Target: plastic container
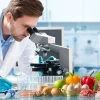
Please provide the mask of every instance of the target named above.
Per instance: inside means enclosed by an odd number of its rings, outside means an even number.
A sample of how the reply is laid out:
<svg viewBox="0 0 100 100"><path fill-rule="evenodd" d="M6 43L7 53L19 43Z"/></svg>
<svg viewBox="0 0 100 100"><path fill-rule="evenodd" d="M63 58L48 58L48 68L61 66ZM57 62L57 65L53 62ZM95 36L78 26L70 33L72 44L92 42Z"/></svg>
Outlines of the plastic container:
<svg viewBox="0 0 100 100"><path fill-rule="evenodd" d="M23 76L18 76L17 79L17 86L18 90L20 93L26 91L24 92L31 91L38 91L39 86L50 86L51 85L52 86L54 82L55 81L59 79L63 79L63 76L33 76L21 75ZM29 95L30 97L30 92Z"/></svg>

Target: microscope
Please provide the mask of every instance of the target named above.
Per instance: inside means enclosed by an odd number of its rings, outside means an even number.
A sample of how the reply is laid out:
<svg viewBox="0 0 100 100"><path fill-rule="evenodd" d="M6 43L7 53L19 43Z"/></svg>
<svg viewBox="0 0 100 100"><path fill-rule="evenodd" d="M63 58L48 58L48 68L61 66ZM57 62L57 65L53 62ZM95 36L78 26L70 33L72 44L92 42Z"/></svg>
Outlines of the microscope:
<svg viewBox="0 0 100 100"><path fill-rule="evenodd" d="M53 56L58 58L57 59L48 61L45 61L45 63L38 64L32 63L29 65L32 67L32 71L41 71L43 76L47 76L45 75L52 76L57 76L62 75L64 76L66 71L70 71L71 72L73 71L72 66L72 52L70 48L68 48L54 44L55 42L55 37L47 35L46 33L40 32L39 31L36 27L32 29L30 28L28 28L27 31L28 31L30 35L29 39L30 37L30 40L36 44L37 50L36 52L38 55L41 50L43 54L43 57L47 56L49 53L50 51L52 55L49 56Z"/></svg>

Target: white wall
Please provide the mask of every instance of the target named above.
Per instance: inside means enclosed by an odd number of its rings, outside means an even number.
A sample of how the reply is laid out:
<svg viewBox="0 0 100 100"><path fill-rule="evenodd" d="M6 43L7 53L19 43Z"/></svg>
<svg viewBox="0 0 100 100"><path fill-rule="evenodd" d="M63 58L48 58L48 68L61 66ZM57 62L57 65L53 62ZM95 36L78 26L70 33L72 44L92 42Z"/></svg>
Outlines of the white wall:
<svg viewBox="0 0 100 100"><path fill-rule="evenodd" d="M6 8L10 1L11 0L0 0L0 10Z"/></svg>

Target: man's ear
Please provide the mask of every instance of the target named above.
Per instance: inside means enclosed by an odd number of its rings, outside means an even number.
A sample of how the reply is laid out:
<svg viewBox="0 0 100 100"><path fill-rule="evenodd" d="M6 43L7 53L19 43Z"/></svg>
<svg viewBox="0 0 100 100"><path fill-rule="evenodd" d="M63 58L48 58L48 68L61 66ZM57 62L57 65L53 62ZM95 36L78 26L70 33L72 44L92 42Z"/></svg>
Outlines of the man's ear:
<svg viewBox="0 0 100 100"><path fill-rule="evenodd" d="M10 23L13 18L11 11L10 13L9 11L6 15L7 21Z"/></svg>

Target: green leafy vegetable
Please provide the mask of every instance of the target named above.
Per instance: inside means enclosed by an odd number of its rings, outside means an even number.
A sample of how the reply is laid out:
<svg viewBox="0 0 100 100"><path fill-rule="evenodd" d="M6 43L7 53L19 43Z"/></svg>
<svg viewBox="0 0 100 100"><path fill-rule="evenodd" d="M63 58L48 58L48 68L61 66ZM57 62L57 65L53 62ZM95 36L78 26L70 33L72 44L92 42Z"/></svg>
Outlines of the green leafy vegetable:
<svg viewBox="0 0 100 100"><path fill-rule="evenodd" d="M100 81L100 72L99 70L95 77L96 81Z"/></svg>
<svg viewBox="0 0 100 100"><path fill-rule="evenodd" d="M97 91L98 89L98 82L95 82L94 87L94 91Z"/></svg>

